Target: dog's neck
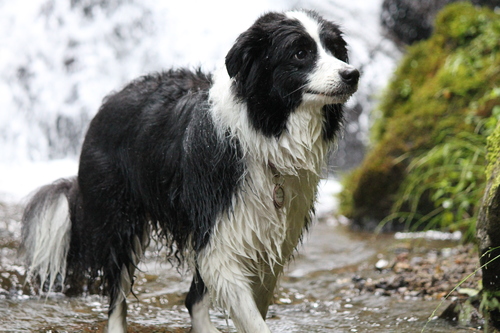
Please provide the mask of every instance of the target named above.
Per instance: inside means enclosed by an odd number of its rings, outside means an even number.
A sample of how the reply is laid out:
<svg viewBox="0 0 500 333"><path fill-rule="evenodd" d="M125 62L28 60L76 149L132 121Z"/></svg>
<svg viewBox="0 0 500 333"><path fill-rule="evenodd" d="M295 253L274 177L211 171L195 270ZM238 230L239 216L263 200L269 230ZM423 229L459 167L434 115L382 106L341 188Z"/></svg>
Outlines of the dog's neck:
<svg viewBox="0 0 500 333"><path fill-rule="evenodd" d="M319 176L325 166L330 143L323 139L323 130L324 118L321 105L304 103L291 113L286 124L286 128L279 137L269 137L265 136L252 126L249 119L245 103L237 99L232 92L231 86L232 81L223 67L214 74L214 84L210 91L210 98L212 117L215 125L220 135L224 136L230 133L238 142L245 158L256 159L252 162L262 163L265 167L271 163L282 175L298 175L298 170L306 170Z"/></svg>

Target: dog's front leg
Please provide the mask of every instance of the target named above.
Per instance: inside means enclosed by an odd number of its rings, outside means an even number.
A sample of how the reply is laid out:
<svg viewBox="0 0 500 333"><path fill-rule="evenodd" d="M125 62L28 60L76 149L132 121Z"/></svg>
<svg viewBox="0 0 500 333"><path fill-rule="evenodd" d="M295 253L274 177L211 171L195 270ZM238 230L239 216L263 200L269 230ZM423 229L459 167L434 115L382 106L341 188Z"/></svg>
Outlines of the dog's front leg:
<svg viewBox="0 0 500 333"><path fill-rule="evenodd" d="M249 272L246 271L245 259L234 256L234 253L228 252L220 247L214 251L208 251L210 256L202 255L198 255L199 272L215 305L227 309L239 333L271 333L255 301Z"/></svg>
<svg viewBox="0 0 500 333"><path fill-rule="evenodd" d="M236 298L231 301L230 310L231 317L238 331L244 333L271 333L261 314L256 304L251 291L246 288L241 288L236 293L238 294Z"/></svg>
<svg viewBox="0 0 500 333"><path fill-rule="evenodd" d="M203 281L197 268L185 303L191 317L192 327L190 333L220 333L211 322L209 312L211 304L210 297Z"/></svg>

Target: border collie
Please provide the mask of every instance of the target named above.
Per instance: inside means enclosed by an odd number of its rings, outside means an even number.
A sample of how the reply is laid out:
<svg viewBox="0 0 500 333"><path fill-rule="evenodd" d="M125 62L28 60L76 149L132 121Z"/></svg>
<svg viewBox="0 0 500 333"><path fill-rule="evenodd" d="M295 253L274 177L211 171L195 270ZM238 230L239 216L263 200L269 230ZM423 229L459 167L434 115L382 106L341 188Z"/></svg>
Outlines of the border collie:
<svg viewBox="0 0 500 333"><path fill-rule="evenodd" d="M57 279L65 278L64 286L85 279L102 279L110 303L107 328L110 333L126 332L126 297L131 291L135 270L152 234L166 245L172 257L189 263L195 275L185 302L192 321L192 333L219 333L208 317L211 305L227 310L239 332L256 333L269 332L265 319L278 278L311 221L319 178L326 165L328 151L333 146L343 118L342 104L357 90L359 72L349 64L345 41L338 26L309 11L291 11L283 13L266 13L239 36L225 58L225 66L211 75L185 69L172 70L139 78L118 92L108 96L91 122L82 147L77 178L62 179L40 189L30 200L24 212L21 250L28 265L28 276L52 287Z"/></svg>

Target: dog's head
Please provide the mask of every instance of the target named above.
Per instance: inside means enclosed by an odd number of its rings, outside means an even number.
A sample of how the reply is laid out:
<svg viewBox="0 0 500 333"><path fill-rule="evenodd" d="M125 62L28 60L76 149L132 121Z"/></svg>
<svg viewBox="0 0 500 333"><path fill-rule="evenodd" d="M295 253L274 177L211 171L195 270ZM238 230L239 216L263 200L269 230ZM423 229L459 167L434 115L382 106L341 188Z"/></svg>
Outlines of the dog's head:
<svg viewBox="0 0 500 333"><path fill-rule="evenodd" d="M246 31L239 36L235 44L226 56L226 67L229 75L233 80L233 87L235 95L247 104L250 119L254 127L268 136L279 136L286 127L288 116L301 105L320 107L327 105L338 105L338 110L357 89L359 73L353 66L349 65L346 44L338 26L322 18L314 12L304 11L293 11L285 13L269 13L262 16Z"/></svg>

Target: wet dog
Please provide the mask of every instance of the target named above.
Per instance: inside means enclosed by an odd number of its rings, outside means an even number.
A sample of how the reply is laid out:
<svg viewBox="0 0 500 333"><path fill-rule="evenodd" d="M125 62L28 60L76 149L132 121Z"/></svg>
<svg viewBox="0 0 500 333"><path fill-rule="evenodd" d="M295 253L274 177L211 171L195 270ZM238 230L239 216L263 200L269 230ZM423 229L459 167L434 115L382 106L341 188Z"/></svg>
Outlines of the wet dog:
<svg viewBox="0 0 500 333"><path fill-rule="evenodd" d="M269 332L265 319L277 280L310 222L319 179L344 117L342 105L357 89L359 72L348 63L346 44L338 26L309 11L291 11L283 13L266 13L240 35L226 56L225 65L213 74L181 69L141 77L107 98L90 124L81 152L78 176L73 179L63 179L40 189L29 202L23 217L22 249L29 266L29 274L52 286L57 277L66 277L67 281L101 277L110 300L108 332L126 332L126 297L131 290L135 270L152 233L169 248L171 254L193 266L194 278L185 302L192 319L192 333L218 333L209 318L209 307L213 305L228 310L239 332L258 333Z"/></svg>

